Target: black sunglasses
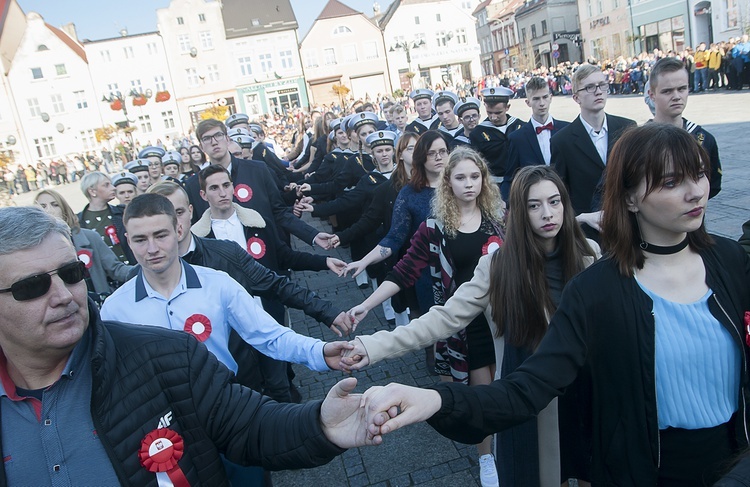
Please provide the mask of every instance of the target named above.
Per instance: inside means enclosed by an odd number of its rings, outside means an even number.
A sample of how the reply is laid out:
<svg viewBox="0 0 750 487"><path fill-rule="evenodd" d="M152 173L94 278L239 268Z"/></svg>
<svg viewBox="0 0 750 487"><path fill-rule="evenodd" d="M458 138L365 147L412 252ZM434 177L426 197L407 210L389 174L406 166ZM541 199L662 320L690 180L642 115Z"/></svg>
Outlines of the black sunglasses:
<svg viewBox="0 0 750 487"><path fill-rule="evenodd" d="M0 293L5 293L10 292L16 301L23 301L35 299L44 295L49 291L52 281L52 275L57 274L64 283L71 285L82 281L85 276L85 265L82 261L76 260L57 269L49 272L28 277L20 280L12 284L10 288L4 289L0 289Z"/></svg>

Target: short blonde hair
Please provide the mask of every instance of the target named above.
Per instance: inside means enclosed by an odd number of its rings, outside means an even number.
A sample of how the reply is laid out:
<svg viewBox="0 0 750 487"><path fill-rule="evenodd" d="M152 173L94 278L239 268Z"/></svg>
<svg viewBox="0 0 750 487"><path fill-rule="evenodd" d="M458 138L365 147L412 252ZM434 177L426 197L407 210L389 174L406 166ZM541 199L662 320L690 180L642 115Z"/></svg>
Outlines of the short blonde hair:
<svg viewBox="0 0 750 487"><path fill-rule="evenodd" d="M577 93L582 87L581 85L583 80L595 73L602 73L601 69L597 66L589 64L583 64L573 73L572 80L572 87L573 93Z"/></svg>

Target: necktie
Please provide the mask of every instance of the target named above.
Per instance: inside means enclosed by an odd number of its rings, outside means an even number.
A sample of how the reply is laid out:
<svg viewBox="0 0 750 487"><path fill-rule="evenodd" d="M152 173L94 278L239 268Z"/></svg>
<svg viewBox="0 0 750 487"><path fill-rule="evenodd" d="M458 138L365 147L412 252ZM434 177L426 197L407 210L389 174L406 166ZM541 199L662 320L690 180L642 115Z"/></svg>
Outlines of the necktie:
<svg viewBox="0 0 750 487"><path fill-rule="evenodd" d="M548 130L553 131L554 127L552 122L549 123L545 125L536 127L536 135L541 134L544 130Z"/></svg>

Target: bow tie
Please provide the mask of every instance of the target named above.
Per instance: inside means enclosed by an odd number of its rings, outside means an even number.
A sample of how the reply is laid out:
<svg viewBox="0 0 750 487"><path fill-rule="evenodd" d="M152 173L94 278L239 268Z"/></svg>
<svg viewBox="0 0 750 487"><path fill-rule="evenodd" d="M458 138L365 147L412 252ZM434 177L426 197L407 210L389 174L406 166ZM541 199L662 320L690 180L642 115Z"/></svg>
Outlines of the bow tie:
<svg viewBox="0 0 750 487"><path fill-rule="evenodd" d="M553 131L554 127L552 122L549 123L545 125L536 127L536 135L541 134L544 130L548 130Z"/></svg>

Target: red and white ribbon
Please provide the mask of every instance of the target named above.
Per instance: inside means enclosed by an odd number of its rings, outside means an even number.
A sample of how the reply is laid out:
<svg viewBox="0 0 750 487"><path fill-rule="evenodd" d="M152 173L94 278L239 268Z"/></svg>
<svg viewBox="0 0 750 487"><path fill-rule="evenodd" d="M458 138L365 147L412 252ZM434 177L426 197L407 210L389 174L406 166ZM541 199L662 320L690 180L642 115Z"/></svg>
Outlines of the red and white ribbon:
<svg viewBox="0 0 750 487"><path fill-rule="evenodd" d="M105 228L105 233L109 236L110 240L112 243L112 245L116 245L120 244L120 241L118 236L117 235L116 229L114 225L110 225Z"/></svg>
<svg viewBox="0 0 750 487"><path fill-rule="evenodd" d="M87 249L82 249L77 252L78 261L79 260L84 263L86 268L90 269L93 263L93 255L91 251Z"/></svg>
<svg viewBox="0 0 750 487"><path fill-rule="evenodd" d="M256 237L253 237L248 240L247 245L247 250L250 255L255 259L261 259L265 255L266 251L266 246L265 242L261 239Z"/></svg>
<svg viewBox="0 0 750 487"><path fill-rule="evenodd" d="M248 185L244 184L237 184L235 188L234 194L238 201L243 202L243 203L248 201L253 197L253 193L252 189Z"/></svg>
<svg viewBox="0 0 750 487"><path fill-rule="evenodd" d="M191 487L178 463L184 453L184 442L181 436L173 430L166 428L159 428L147 434L143 440L138 454L141 465L149 471L156 474L158 485L162 487L172 486L177 487Z"/></svg>
<svg viewBox="0 0 750 487"><path fill-rule="evenodd" d="M212 327L210 319L206 316L202 314L194 314L187 318L184 327L184 331L196 337L201 342L207 341L212 331Z"/></svg>
<svg viewBox="0 0 750 487"><path fill-rule="evenodd" d="M499 249L503 242L501 238L497 236L491 236L483 246L482 249L482 255L490 254L494 252Z"/></svg>

